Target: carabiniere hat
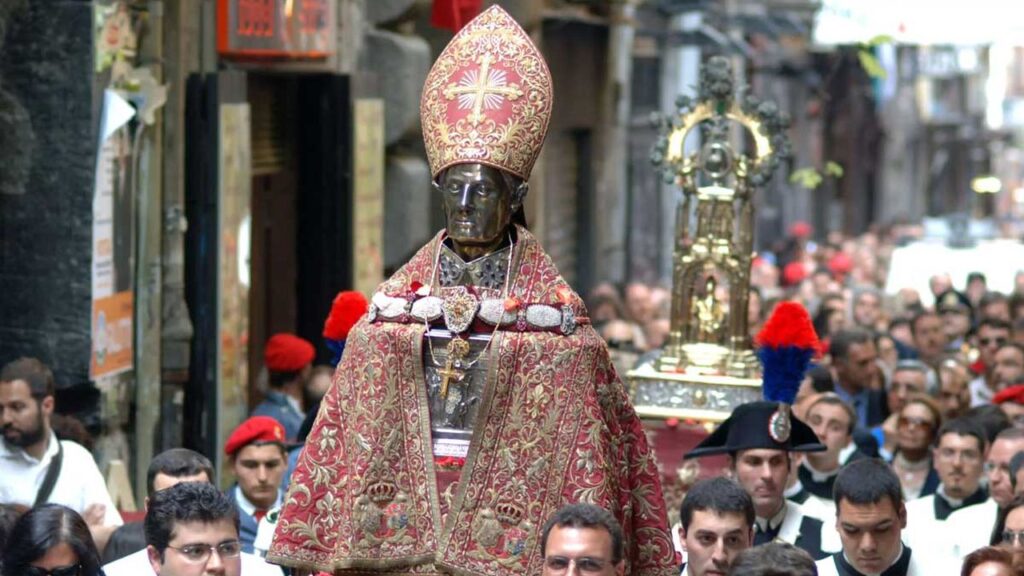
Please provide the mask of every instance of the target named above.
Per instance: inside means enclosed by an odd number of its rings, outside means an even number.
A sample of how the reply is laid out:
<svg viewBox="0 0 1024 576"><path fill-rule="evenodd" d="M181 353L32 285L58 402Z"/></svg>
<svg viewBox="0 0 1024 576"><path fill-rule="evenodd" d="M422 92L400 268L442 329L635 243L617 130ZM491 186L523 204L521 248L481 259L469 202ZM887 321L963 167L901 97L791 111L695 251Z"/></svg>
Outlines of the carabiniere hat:
<svg viewBox="0 0 1024 576"><path fill-rule="evenodd" d="M740 405L717 429L696 447L685 455L683 459L752 449L772 449L790 452L817 452L827 450L810 427L792 416L791 408L811 359L821 347L808 314L802 305L792 302L783 302L776 306L756 339L758 346L757 353L762 365L762 388L764 400Z"/></svg>
<svg viewBox="0 0 1024 576"><path fill-rule="evenodd" d="M728 453L752 449L772 449L790 452L818 452L827 450L809 426L796 418L790 416L788 406L777 402L757 401L739 405L729 417L717 427L715 431L684 456L684 459ZM784 428L789 425L788 435Z"/></svg>

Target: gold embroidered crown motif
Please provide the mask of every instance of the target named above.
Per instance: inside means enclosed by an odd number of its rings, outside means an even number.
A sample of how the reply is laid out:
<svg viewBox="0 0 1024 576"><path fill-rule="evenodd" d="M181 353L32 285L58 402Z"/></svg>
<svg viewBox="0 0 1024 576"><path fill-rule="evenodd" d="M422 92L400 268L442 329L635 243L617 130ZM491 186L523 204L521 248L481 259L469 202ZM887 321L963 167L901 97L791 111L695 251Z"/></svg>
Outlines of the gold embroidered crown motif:
<svg viewBox="0 0 1024 576"><path fill-rule="evenodd" d="M379 504L386 503L392 501L397 494L398 490L397 486L389 482L377 482L369 486L367 490L367 494L374 503Z"/></svg>
<svg viewBox="0 0 1024 576"><path fill-rule="evenodd" d="M515 504L508 502L500 502L495 507L495 515L498 521L507 525L517 525L525 515L524 510Z"/></svg>
<svg viewBox="0 0 1024 576"><path fill-rule="evenodd" d="M434 63L425 82L420 109L423 134L432 177L436 178L445 168L462 163L480 163L504 170L527 180L538 156L546 134L552 111L552 84L549 70L542 56L523 29L501 7L493 6L475 18L456 35Z"/></svg>

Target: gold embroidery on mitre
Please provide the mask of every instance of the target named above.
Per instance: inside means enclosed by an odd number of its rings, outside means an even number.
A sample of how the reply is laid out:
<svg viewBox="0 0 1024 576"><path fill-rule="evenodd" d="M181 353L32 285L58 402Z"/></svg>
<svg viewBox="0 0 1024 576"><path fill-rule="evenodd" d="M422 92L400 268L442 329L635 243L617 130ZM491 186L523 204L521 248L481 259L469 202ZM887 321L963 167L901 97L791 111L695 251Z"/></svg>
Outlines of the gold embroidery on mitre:
<svg viewBox="0 0 1024 576"><path fill-rule="evenodd" d="M542 56L523 29L501 7L493 6L471 21L448 45L433 65L425 83L421 104L421 118L427 155L433 178L450 165L470 162L491 165L527 180L538 155L547 131L552 105L552 85L549 71Z"/></svg>

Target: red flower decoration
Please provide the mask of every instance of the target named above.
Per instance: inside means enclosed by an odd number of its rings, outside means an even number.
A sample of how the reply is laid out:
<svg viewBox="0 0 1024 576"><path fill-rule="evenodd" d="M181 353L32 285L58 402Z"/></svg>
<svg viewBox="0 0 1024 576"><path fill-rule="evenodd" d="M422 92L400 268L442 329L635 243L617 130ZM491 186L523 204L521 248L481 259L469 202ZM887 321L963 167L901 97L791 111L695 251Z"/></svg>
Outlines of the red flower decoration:
<svg viewBox="0 0 1024 576"><path fill-rule="evenodd" d="M515 312L520 309L521 303L516 297L507 297L504 302L504 307L505 311L510 313Z"/></svg>

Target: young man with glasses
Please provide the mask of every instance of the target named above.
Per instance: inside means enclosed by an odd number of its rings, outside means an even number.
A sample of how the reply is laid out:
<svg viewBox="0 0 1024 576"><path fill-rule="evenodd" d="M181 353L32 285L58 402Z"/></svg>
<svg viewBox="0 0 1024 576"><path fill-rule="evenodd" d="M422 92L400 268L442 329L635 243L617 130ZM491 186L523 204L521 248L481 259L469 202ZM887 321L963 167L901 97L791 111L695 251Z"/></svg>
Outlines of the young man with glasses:
<svg viewBox="0 0 1024 576"><path fill-rule="evenodd" d="M585 576L623 576L625 572L623 532L615 517L602 508L591 504L572 504L559 509L546 523L541 534L541 553L543 561L542 576L580 575Z"/></svg>
<svg viewBox="0 0 1024 576"><path fill-rule="evenodd" d="M1006 507L1014 497L1013 486L1010 474L1010 461L1017 452L1024 451L1024 429L1008 428L997 435L988 452L984 466L984 471L987 477L990 498L984 502L952 513L947 520L947 525L956 527L956 531L950 531L948 548L960 559L976 549L988 545L992 529L995 524L999 509Z"/></svg>
<svg viewBox="0 0 1024 576"><path fill-rule="evenodd" d="M941 481L935 493L906 503L908 527L904 539L912 548L923 550L954 529L947 521L954 511L986 502L988 495L981 483L986 442L983 429L971 420L959 419L947 422L940 428L933 451L933 462Z"/></svg>
<svg viewBox="0 0 1024 576"><path fill-rule="evenodd" d="M158 492L151 497L145 523L148 557L154 573L160 576L191 576L208 575L239 576L241 572L241 544L238 537L238 513L230 499L210 484L198 482L186 482Z"/></svg>
<svg viewBox="0 0 1024 576"><path fill-rule="evenodd" d="M184 481L156 490L147 498L147 513L144 525L146 548L103 567L106 576L205 576L210 575L233 576L281 576L281 568L267 563L261 558L242 552L238 532L238 512L229 496L224 495L208 481Z"/></svg>
<svg viewBox="0 0 1024 576"><path fill-rule="evenodd" d="M970 382L971 405L976 406L990 403L997 390L993 379L995 362L995 355L999 348L1011 340L1011 325L1007 321L995 318L983 318L979 324L977 330L977 346L979 354L979 362L982 368L982 374Z"/></svg>

